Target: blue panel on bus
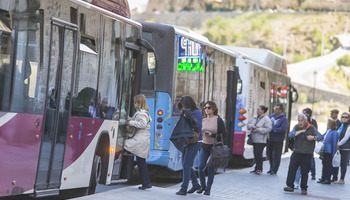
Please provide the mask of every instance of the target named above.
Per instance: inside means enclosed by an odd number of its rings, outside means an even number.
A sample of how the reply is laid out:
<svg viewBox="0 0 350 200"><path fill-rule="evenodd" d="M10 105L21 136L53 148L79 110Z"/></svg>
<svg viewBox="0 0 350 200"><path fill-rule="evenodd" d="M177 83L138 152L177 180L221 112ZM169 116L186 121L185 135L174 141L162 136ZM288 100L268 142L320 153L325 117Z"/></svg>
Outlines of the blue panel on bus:
<svg viewBox="0 0 350 200"><path fill-rule="evenodd" d="M158 92L156 94L155 111L155 115L156 119L154 121L155 132L153 149L160 150L166 150L166 152L169 148L170 137L173 129L171 113L172 109L172 102L170 97L168 93Z"/></svg>
<svg viewBox="0 0 350 200"><path fill-rule="evenodd" d="M154 125L155 117L154 118L155 114L154 107L155 103L153 102L155 102L154 98L146 98L146 101L149 108L149 113L152 119L152 121L150 125L150 131L149 129L150 135L150 148L152 149L154 142L154 129L155 129Z"/></svg>

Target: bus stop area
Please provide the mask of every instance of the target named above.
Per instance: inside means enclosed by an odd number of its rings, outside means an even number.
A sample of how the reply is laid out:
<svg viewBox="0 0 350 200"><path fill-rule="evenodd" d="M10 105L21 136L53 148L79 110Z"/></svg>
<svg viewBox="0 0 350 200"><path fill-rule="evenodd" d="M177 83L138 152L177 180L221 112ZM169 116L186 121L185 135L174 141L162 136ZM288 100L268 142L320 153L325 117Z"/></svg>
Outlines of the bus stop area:
<svg viewBox="0 0 350 200"><path fill-rule="evenodd" d="M325 185L316 182L321 176L322 166L322 162L315 153L316 171L316 180L311 180L311 176L309 172L308 186L309 186L307 195L301 195L301 191L300 188L291 193L284 192L283 189L286 185L286 179L288 171L290 153L288 153L283 155L278 173L275 175L266 174L269 168L269 162L264 160L263 167L263 173L259 175L249 173L254 167L235 170L226 169L226 172L217 174L214 179L210 196L206 196L202 194L193 193L186 196L179 196L174 194L180 189L181 183L166 188L160 187L153 187L148 190L138 190L139 185L135 186L128 186L88 196L77 198L74 199L79 200L123 200L127 199L140 200L156 200L160 199L164 200L197 199L216 200L239 199L245 200L249 199L256 200L278 200L282 199L286 200L299 199L313 199L336 200L345 200L349 199L350 194L349 190L350 178L349 179L350 167L348 167L348 173L345 179L345 184L335 184ZM191 182L189 187L191 187Z"/></svg>

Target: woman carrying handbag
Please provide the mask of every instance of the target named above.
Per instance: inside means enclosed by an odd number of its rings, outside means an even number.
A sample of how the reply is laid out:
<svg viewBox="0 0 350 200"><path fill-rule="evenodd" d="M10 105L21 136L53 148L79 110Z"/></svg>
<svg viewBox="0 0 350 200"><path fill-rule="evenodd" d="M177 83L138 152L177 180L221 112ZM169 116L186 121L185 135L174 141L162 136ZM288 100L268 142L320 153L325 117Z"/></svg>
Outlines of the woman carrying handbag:
<svg viewBox="0 0 350 200"><path fill-rule="evenodd" d="M134 106L137 111L134 115L125 125L136 127L136 132L134 136L125 140L124 149L132 153L136 156L136 160L141 178L143 184L138 189L144 190L152 187L150 180L149 174L146 163L146 158L150 157L149 156L150 150L150 133L149 133L151 118L148 113L149 109L144 95L136 95L134 98Z"/></svg>
<svg viewBox="0 0 350 200"><path fill-rule="evenodd" d="M205 178L205 170L207 163L209 157L214 143L215 137L219 134L225 136L226 132L225 131L225 126L223 121L218 115L218 111L217 106L213 101L209 101L204 104L205 116L202 123L203 141L199 156L199 176L201 187L196 193L202 193L204 190L204 195L210 195L211 187L214 179L215 169L207 165L208 175L207 184ZM217 138L222 138L221 136Z"/></svg>
<svg viewBox="0 0 350 200"><path fill-rule="evenodd" d="M262 172L263 155L263 150L267 144L267 140L270 132L272 128L272 123L270 119L266 114L268 108L263 105L260 105L257 110L257 115L250 119L247 125L247 129L251 131L251 135L253 144L254 158L256 163L255 168L254 170L249 173L261 174Z"/></svg>

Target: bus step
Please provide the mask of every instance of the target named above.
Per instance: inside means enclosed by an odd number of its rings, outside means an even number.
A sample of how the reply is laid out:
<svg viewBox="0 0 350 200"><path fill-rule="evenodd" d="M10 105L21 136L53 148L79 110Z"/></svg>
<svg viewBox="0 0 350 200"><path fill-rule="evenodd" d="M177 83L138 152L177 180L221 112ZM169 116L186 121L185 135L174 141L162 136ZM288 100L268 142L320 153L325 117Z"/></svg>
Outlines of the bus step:
<svg viewBox="0 0 350 200"><path fill-rule="evenodd" d="M36 190L35 193L35 198L41 197L54 196L59 195L59 189L50 189L46 190Z"/></svg>

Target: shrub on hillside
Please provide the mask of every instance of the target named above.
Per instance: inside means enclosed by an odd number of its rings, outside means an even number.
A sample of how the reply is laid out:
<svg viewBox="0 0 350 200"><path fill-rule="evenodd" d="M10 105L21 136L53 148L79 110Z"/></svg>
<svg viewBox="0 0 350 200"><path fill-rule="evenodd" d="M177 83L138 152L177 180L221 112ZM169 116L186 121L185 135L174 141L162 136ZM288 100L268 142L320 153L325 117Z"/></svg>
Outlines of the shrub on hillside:
<svg viewBox="0 0 350 200"><path fill-rule="evenodd" d="M346 55L342 57L338 59L337 58L337 62L338 66L345 66L349 67L350 65L350 55Z"/></svg>

